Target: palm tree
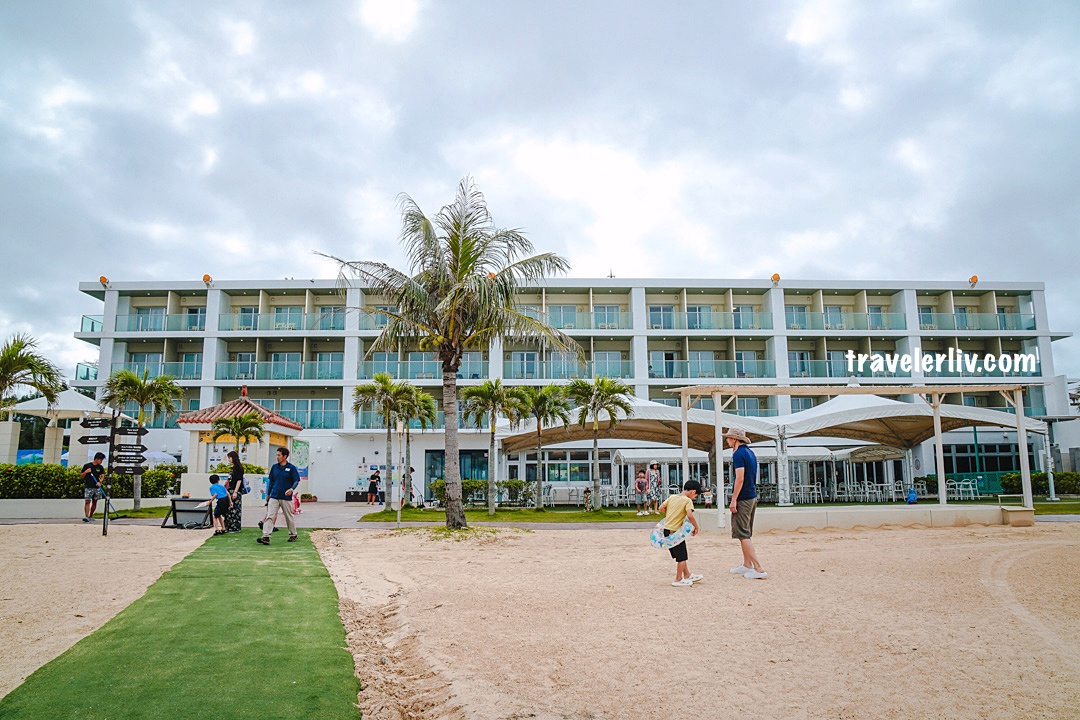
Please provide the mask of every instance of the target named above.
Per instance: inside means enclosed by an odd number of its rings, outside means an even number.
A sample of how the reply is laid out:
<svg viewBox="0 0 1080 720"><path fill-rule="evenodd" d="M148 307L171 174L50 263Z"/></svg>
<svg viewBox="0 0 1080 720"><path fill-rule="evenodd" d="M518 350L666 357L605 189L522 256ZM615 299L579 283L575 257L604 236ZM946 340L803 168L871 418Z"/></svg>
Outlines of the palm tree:
<svg viewBox="0 0 1080 720"><path fill-rule="evenodd" d="M521 410L523 400L520 388L504 386L500 378L486 381L479 385L465 388L462 392L463 406L463 417L480 429L485 418L490 422L490 441L488 467L488 515L494 515L496 508L496 462L495 441L497 417L502 415L510 419L512 423L516 422Z"/></svg>
<svg viewBox="0 0 1080 720"><path fill-rule="evenodd" d="M42 355L35 351L37 340L26 334L15 334L0 349L0 417L7 417L8 409L17 403L16 388L23 386L31 388L43 395L50 406L56 402L58 396L65 388L61 370Z"/></svg>
<svg viewBox="0 0 1080 720"><path fill-rule="evenodd" d="M378 295L395 309L378 311L388 319L371 351L392 351L404 344L418 344L421 349L435 352L442 366L442 384L445 419L445 478L448 528L467 527L462 505L459 450L456 376L466 348L485 347L497 338L515 342L536 342L543 348L581 351L575 342L562 332L518 309L518 290L522 285L540 283L546 276L567 271L568 261L554 253L531 254L534 246L519 231L497 228L491 218L483 196L469 177L460 181L454 201L441 209L434 218L427 217L409 195L401 195L402 225L400 240L410 267L407 273L380 262L331 259L339 263L341 283L346 284L352 275L366 283L369 294Z"/></svg>
<svg viewBox="0 0 1080 720"><path fill-rule="evenodd" d="M599 508L600 488L599 461L598 451L599 416L602 411L609 417L609 429L614 429L620 421L619 413L623 413L623 418L631 417L634 408L628 399L633 393L633 389L618 379L597 376L593 382L582 379L574 379L567 388L567 393L577 406L579 414L577 423L584 430L590 421L592 425L593 441L593 509Z"/></svg>
<svg viewBox="0 0 1080 720"><path fill-rule="evenodd" d="M357 386L354 390L353 412L358 413L364 409L369 409L380 414L385 422L386 434L386 450L385 459L387 471L384 481L384 496L389 504L393 485L392 480L392 430L400 405L406 400L410 387L405 383L396 383L389 373L381 372L375 374L372 383Z"/></svg>
<svg viewBox="0 0 1080 720"><path fill-rule="evenodd" d="M239 456L241 444L253 441L261 441L264 434L264 425L262 415L253 411L231 417L219 418L214 420L211 428L212 440L216 442L221 437L228 436L234 439L237 456Z"/></svg>
<svg viewBox="0 0 1080 720"><path fill-rule="evenodd" d="M536 509L542 509L543 503L542 491L544 475L544 464L542 460L542 430L544 425L554 425L557 421L565 426L570 422L571 402L566 396L564 388L556 385L548 385L543 387L525 386L521 387L521 405L520 416L536 420L537 446L537 482L535 502Z"/></svg>
<svg viewBox="0 0 1080 720"><path fill-rule="evenodd" d="M404 467L405 485L407 492L412 486L411 459L411 422L415 419L419 424L421 429L432 427L437 423L437 406L435 398L430 394L412 385L408 385L408 393L399 407L398 416L403 422L405 439L405 454Z"/></svg>
<svg viewBox="0 0 1080 720"><path fill-rule="evenodd" d="M143 371L142 377L127 369L119 369L111 374L104 385L98 404L103 408L107 406L122 410L125 405L132 403L138 406L137 424L140 430L143 428L148 408L151 418L161 414L175 413L178 408L178 400L183 397L184 391L169 375L160 375L150 379L148 368ZM133 484L133 510L141 509L141 469L135 473Z"/></svg>

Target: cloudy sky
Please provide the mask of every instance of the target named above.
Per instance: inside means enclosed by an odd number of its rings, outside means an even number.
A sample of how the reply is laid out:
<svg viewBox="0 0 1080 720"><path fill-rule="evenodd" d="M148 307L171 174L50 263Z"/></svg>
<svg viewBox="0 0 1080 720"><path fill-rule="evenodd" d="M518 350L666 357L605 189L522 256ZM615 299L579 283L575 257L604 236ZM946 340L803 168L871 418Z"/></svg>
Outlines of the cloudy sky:
<svg viewBox="0 0 1080 720"><path fill-rule="evenodd" d="M815 280L988 280L1045 282L1053 330L1080 330L1077 272L1080 267L1080 6L1075 0L1007 2L916 0L773 2L742 0L667 3L459 0L311 0L302 4L231 0L210 2L9 0L0 5L0 235L9 277L0 290L0 336L29 331L70 375L76 362L96 359L94 348L71 339L82 314L98 314L102 306L76 289L103 274L116 280L168 280L333 277L336 270L313 251L400 264L396 196L405 191L432 214L450 200L461 177L474 175L499 225L523 228L539 248L568 256L574 277L782 277ZM1057 372L1080 376L1080 340L1055 342Z"/></svg>

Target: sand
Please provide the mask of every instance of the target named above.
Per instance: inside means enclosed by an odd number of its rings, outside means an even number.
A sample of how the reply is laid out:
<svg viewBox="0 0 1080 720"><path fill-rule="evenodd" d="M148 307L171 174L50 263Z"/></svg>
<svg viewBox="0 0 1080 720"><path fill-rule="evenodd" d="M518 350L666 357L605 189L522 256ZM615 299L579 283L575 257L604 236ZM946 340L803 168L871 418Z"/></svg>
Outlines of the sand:
<svg viewBox="0 0 1080 720"><path fill-rule="evenodd" d="M660 717L773 718L1077 718L1080 690L1080 524L1040 524L1033 528L978 527L770 533L756 539L770 578L756 581L727 574L738 561L736 542L714 534L691 539L690 568L707 576L694 588L671 588L675 562L647 544L646 531L623 529L508 531L467 543L439 540L424 531L341 530L316 533L317 545L339 589L350 644L364 688L358 697L365 718L553 718L656 718Z"/></svg>
<svg viewBox="0 0 1080 720"><path fill-rule="evenodd" d="M697 717L734 718L1077 718L1080 687L1080 524L1054 523L1028 528L981 527L769 533L756 540L771 578L752 582L726 573L738 560L734 541L712 534L690 540L690 568L707 576L695 588L672 588L674 564L665 552L651 549L641 529L503 530L461 542L434 539L428 531L343 530L315 532L316 543L340 591L342 614L363 687L358 699L367 720L411 718L541 719ZM103 539L98 525L0 525L0 556L4 569L0 603L0 696L114 615L205 538L203 534L115 524Z"/></svg>
<svg viewBox="0 0 1080 720"><path fill-rule="evenodd" d="M163 530L157 527L111 524L108 536L102 537L100 523L81 524L21 524L0 526L0 565L3 569L0 596L0 645L3 649L3 660L0 664L0 697L8 693L37 669L97 629L138 597L169 568L205 540L207 533Z"/></svg>

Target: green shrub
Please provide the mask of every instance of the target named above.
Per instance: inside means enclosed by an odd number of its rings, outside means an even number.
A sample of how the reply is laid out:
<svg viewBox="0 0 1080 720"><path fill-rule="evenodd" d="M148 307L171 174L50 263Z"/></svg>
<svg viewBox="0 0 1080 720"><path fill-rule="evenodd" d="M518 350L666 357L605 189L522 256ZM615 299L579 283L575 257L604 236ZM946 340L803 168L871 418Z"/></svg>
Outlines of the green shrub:
<svg viewBox="0 0 1080 720"><path fill-rule="evenodd" d="M523 480L514 478L497 482L498 489L506 491L508 497L511 502L517 502L521 496L524 489L527 483Z"/></svg>
<svg viewBox="0 0 1080 720"><path fill-rule="evenodd" d="M81 469L71 468L51 464L47 465L0 465L0 499L83 499L84 480L79 477ZM144 472L140 497L147 498L164 497L173 481L171 473L156 469ZM113 476L111 480L111 496L115 498L133 498L133 476Z"/></svg>
<svg viewBox="0 0 1080 720"><path fill-rule="evenodd" d="M158 465L153 469L158 470L165 470L169 472L178 479L185 473L189 472L187 464L177 463L164 463Z"/></svg>
<svg viewBox="0 0 1080 720"><path fill-rule="evenodd" d="M486 480L474 479L462 479L462 491L463 499L467 499L477 492L486 492L487 483ZM428 487L440 504L445 504L445 481L442 479L436 479L429 482Z"/></svg>
<svg viewBox="0 0 1080 720"><path fill-rule="evenodd" d="M1056 472L1054 476L1056 493L1069 495L1080 494L1080 473L1072 472ZM1020 473L1006 473L1001 476L1000 480L1003 494L1022 494L1022 479ZM1046 473L1031 473L1033 495L1047 495L1049 491L1049 485Z"/></svg>
<svg viewBox="0 0 1080 720"><path fill-rule="evenodd" d="M266 474L267 470L266 468L256 465L248 463L242 463L245 474ZM226 462L222 462L210 470L211 473L224 474L230 474L232 467L231 463Z"/></svg>

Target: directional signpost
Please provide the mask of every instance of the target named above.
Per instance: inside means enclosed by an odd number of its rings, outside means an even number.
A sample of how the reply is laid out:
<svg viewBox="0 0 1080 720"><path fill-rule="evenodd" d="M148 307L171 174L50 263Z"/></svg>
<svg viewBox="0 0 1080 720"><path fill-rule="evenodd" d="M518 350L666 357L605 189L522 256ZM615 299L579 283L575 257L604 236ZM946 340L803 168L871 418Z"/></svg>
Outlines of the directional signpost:
<svg viewBox="0 0 1080 720"><path fill-rule="evenodd" d="M143 426L142 428L136 427L119 427L114 430L115 435L120 436L143 436L148 434L149 430Z"/></svg>
<svg viewBox="0 0 1080 720"><path fill-rule="evenodd" d="M87 435L78 438L78 442L83 445L102 444L110 443L111 439L110 435Z"/></svg>
<svg viewBox="0 0 1080 720"><path fill-rule="evenodd" d="M108 428L112 427L113 421L109 418L85 418L80 421L80 426L85 429L93 429Z"/></svg>

